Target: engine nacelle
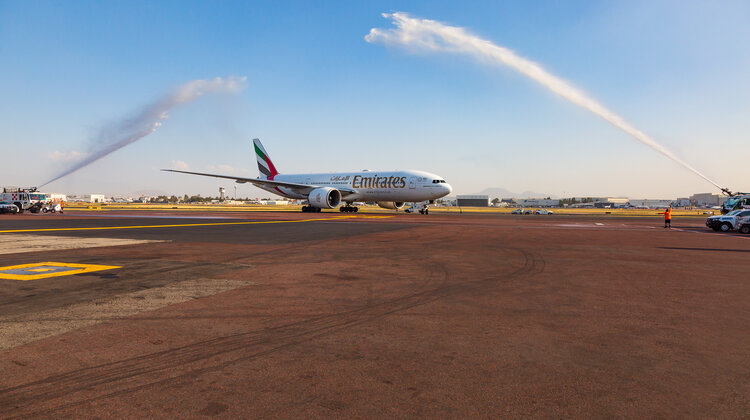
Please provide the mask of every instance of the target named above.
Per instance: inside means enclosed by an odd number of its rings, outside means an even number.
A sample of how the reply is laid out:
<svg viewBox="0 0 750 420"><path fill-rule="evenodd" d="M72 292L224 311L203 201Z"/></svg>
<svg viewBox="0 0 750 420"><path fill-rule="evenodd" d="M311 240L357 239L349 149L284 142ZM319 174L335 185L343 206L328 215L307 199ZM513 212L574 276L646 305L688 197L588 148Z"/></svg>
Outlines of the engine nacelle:
<svg viewBox="0 0 750 420"><path fill-rule="evenodd" d="M397 210L402 208L406 205L405 204L404 202L377 202L378 206L382 208L394 210Z"/></svg>
<svg viewBox="0 0 750 420"><path fill-rule="evenodd" d="M321 187L313 190L309 193L308 200L310 206L318 208L333 209L339 206L341 202L342 196L340 191L334 188L328 187Z"/></svg>

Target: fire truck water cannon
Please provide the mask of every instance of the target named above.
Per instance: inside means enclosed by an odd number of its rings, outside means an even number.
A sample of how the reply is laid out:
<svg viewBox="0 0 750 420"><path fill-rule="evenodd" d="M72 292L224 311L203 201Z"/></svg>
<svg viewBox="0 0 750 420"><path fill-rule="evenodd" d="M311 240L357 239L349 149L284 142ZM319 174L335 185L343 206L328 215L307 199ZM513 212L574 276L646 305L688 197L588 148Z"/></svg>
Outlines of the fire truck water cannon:
<svg viewBox="0 0 750 420"><path fill-rule="evenodd" d="M721 188L721 191L728 197L721 207L721 214L727 214L733 210L746 209L750 208L750 193L738 192L733 192L727 188Z"/></svg>

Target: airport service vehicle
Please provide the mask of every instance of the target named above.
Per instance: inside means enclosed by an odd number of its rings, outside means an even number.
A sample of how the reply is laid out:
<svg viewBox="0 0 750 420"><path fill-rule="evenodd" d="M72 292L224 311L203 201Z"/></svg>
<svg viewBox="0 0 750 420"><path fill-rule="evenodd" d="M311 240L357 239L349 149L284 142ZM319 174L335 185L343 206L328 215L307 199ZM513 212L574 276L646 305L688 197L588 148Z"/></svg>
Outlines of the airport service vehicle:
<svg viewBox="0 0 750 420"><path fill-rule="evenodd" d="M27 188L5 187L0 195L0 201L7 201L17 206L21 214L24 210L28 210L34 213L38 213L44 205L49 202L49 196L44 193L37 192L35 188Z"/></svg>
<svg viewBox="0 0 750 420"><path fill-rule="evenodd" d="M750 194L744 193L736 193L738 194L731 195L721 207L721 214L727 214L734 210L746 209L750 209Z"/></svg>
<svg viewBox="0 0 750 420"><path fill-rule="evenodd" d="M552 211L545 209L540 209L535 211L535 214L540 215L552 215L553 213Z"/></svg>
<svg viewBox="0 0 750 420"><path fill-rule="evenodd" d="M61 206L59 210L58 211L58 205L60 204L54 204L50 203L42 208L42 212L45 213L52 212L50 213L55 213L60 210L60 213L62 213L62 209Z"/></svg>
<svg viewBox="0 0 750 420"><path fill-rule="evenodd" d="M254 139L253 143L260 176L256 178L246 178L229 175L212 174L168 169L164 171L231 179L238 183L250 183L262 189L284 197L295 199L307 199L308 205L302 207L302 212L319 212L323 209L334 209L338 207L341 212L357 212L359 207L353 206L354 201L366 202L373 201L383 208L397 210L403 208L406 202L427 202L431 204L437 199L452 193L452 187L440 176L427 172L414 170L400 171L375 171L365 170L358 172L336 173L280 174L270 159L259 139Z"/></svg>
<svg viewBox="0 0 750 420"><path fill-rule="evenodd" d="M750 220L750 209L745 210L734 210L725 215L718 215L709 217L706 222L706 226L716 231L721 231L725 232L739 228L740 224Z"/></svg>
<svg viewBox="0 0 750 420"><path fill-rule="evenodd" d="M511 214L523 214L524 210L519 208L520 209L516 209L511 212Z"/></svg>
<svg viewBox="0 0 750 420"><path fill-rule="evenodd" d="M14 214L19 212L20 211L18 207L14 204L6 201L0 201L0 213L9 213Z"/></svg>
<svg viewBox="0 0 750 420"><path fill-rule="evenodd" d="M424 203L415 203L411 206L403 210L407 213L418 212L421 214L429 214L428 211L428 202Z"/></svg>

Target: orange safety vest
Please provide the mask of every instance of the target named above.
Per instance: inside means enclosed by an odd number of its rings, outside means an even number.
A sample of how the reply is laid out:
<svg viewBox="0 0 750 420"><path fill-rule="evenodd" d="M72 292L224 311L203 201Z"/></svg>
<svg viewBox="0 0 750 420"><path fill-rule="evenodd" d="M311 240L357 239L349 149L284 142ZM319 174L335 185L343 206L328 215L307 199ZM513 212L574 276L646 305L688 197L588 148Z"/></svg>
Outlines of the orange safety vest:
<svg viewBox="0 0 750 420"><path fill-rule="evenodd" d="M672 210L671 207L667 209L664 214L665 214L665 220L671 220L671 214Z"/></svg>

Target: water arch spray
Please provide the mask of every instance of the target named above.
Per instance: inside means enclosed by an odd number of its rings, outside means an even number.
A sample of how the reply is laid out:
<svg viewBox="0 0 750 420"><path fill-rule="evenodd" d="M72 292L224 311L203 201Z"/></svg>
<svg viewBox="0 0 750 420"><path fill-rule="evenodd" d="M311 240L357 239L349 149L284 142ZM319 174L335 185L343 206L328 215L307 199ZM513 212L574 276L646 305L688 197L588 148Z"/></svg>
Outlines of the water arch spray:
<svg viewBox="0 0 750 420"><path fill-rule="evenodd" d="M619 116L564 80L548 72L538 64L518 55L513 51L471 34L462 27L449 26L437 21L412 17L405 13L383 13L384 17L392 20L396 27L388 30L373 28L365 37L366 42L399 46L413 50L458 53L468 55L480 61L499 66L508 66L514 69L574 104L593 113L626 133L638 141L662 154L720 189L720 185L677 156L671 151L635 127Z"/></svg>

